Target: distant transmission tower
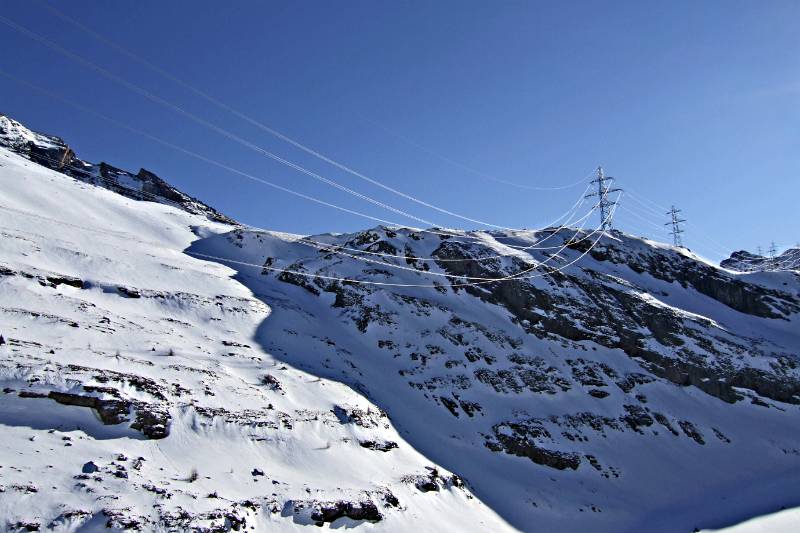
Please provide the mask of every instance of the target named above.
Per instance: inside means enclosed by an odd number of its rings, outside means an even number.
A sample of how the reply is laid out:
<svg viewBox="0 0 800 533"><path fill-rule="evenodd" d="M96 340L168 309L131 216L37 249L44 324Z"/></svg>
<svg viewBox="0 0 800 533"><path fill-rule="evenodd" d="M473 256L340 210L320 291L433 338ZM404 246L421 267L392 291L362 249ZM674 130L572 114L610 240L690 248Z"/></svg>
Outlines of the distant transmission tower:
<svg viewBox="0 0 800 533"><path fill-rule="evenodd" d="M621 192L623 189L609 187L609 184L614 182L614 178L609 176L605 176L602 167L598 165L597 172L597 177L591 181L592 184L597 183L598 188L597 192L587 194L585 198L595 197L599 197L599 204L601 219L601 230L604 231L611 229L611 221L609 217L610 210L614 203L607 198L609 194L615 192Z"/></svg>
<svg viewBox="0 0 800 533"><path fill-rule="evenodd" d="M774 270L777 269L777 259L776 261L777 253L777 249L776 245L774 241L772 241L768 250L769 255L770 259L769 264L770 264L770 268Z"/></svg>
<svg viewBox="0 0 800 533"><path fill-rule="evenodd" d="M687 221L678 217L678 215L682 212L673 205L667 214L671 216L671 221L665 224L667 226L671 225L672 227L670 233L673 237L674 246L679 247L683 247L681 235L685 231L679 225Z"/></svg>

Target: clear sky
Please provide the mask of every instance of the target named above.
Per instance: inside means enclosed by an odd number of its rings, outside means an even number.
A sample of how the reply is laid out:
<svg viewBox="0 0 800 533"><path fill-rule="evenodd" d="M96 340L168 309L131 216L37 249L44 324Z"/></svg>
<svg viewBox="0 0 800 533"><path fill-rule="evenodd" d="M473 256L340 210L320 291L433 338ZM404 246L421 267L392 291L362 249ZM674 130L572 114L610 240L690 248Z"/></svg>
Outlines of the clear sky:
<svg viewBox="0 0 800 533"><path fill-rule="evenodd" d="M573 1L563 2L387 1L145 2L61 2L52 4L85 25L210 95L376 180L442 208L505 227L537 227L563 214L584 190L582 186L559 191L528 191L486 179L486 175L531 186L550 187L574 183L600 164L629 192L614 224L628 231L667 240L658 206L677 205L689 221L684 240L689 247L717 260L727 250L794 244L800 232L800 1ZM42 131L61 135L85 160L103 160L127 169L149 168L180 188L244 222L266 228L301 233L357 230L376 223L293 197L180 154L0 76L0 110ZM341 206L411 225L418 223L365 202L268 159L145 98L0 23L0 68L117 119L250 173ZM451 227L481 227L410 202L305 154L222 110L53 15L39 0L6 0L0 14L213 123L320 174L422 218Z"/></svg>

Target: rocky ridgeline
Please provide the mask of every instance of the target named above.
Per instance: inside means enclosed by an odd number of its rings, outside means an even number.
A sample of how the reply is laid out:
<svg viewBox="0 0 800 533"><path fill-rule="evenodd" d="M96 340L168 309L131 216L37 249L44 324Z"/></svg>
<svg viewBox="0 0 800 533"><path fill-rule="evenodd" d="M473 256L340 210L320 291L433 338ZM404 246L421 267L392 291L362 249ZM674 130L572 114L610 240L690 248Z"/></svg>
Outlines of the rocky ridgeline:
<svg viewBox="0 0 800 533"><path fill-rule="evenodd" d="M791 270L800 271L800 246L788 249L774 257L767 257L742 250L733 252L730 257L723 260L720 264L723 268L741 272L751 272L765 270Z"/></svg>
<svg viewBox="0 0 800 533"><path fill-rule="evenodd" d="M0 145L28 158L36 163L84 182L106 188L131 199L145 201L152 201L175 206L192 213L204 215L211 220L228 224L237 224L234 220L195 198L189 196L169 184L154 173L142 168L135 174L104 162L97 164L87 162L79 159L73 149L60 138L32 131L19 122L0 113Z"/></svg>

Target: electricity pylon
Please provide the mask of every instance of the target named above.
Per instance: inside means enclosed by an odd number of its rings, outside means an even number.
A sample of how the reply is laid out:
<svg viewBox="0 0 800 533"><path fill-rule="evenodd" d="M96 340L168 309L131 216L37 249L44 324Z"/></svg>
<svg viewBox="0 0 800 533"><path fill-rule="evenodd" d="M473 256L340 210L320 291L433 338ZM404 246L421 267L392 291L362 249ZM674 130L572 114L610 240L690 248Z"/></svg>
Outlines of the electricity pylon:
<svg viewBox="0 0 800 533"><path fill-rule="evenodd" d="M777 270L777 249L776 245L774 241L772 241L768 251L770 259L769 263L771 270Z"/></svg>
<svg viewBox="0 0 800 533"><path fill-rule="evenodd" d="M598 197L599 201L598 205L600 209L601 221L601 230L604 231L611 229L611 221L609 217L611 210L610 210L614 203L607 198L609 194L615 192L621 192L622 188L612 188L607 184L613 183L614 178L609 176L605 176L602 167L598 165L597 170L597 177L589 183L597 183L598 187L597 192L587 194L584 198Z"/></svg>
<svg viewBox="0 0 800 533"><path fill-rule="evenodd" d="M681 235L685 231L679 225L687 221L678 217L678 213L682 212L673 205L667 214L671 216L671 221L665 224L667 226L671 225L672 227L670 233L673 237L674 246L679 247L683 247Z"/></svg>

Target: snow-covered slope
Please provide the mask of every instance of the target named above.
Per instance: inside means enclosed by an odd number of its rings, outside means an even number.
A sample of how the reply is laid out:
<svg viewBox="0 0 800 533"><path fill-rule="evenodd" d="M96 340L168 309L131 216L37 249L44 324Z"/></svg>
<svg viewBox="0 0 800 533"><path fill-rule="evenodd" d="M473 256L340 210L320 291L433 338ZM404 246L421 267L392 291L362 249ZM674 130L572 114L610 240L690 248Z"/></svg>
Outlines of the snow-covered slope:
<svg viewBox="0 0 800 533"><path fill-rule="evenodd" d="M129 198L167 204L195 214L201 214L214 221L232 224L236 222L207 205L175 188L155 174L143 168L136 174L115 167L105 162L94 164L79 159L73 150L59 137L39 133L32 130L12 118L0 113L0 145L41 165L85 182L109 189Z"/></svg>
<svg viewBox="0 0 800 533"><path fill-rule="evenodd" d="M752 518L738 524L721 529L713 530L717 533L793 533L797 531L800 526L800 508L783 509L776 512ZM710 530L704 530L703 533L710 533Z"/></svg>
<svg viewBox="0 0 800 533"><path fill-rule="evenodd" d="M239 530L277 531L302 529L304 524L340 519L335 524L360 524L362 529L438 531L441 527L501 531L510 529L493 511L474 498L462 481L420 454L398 434L391 420L373 403L341 383L304 372L263 347L256 333L272 310L233 277L228 267L188 256L181 251L202 237L228 231L231 227L158 203L135 201L48 170L0 148L0 335L0 492L0 530L95 531L110 527L148 531Z"/></svg>
<svg viewBox="0 0 800 533"><path fill-rule="evenodd" d="M239 527L242 517L259 531L290 529L335 519L331 526L381 530L462 531L669 532L719 528L800 503L800 275L789 272L739 274L712 266L685 251L618 233L606 237L566 230L555 232L436 233L381 227L353 234L304 237L224 225L167 205L131 200L40 167L14 154L0 155L1 306L0 386L9 391L0 397L0 511L6 525L31 523L70 530L136 525L143 530ZM538 260L567 268L558 274L533 268ZM489 281L516 274L525 279Z"/></svg>

